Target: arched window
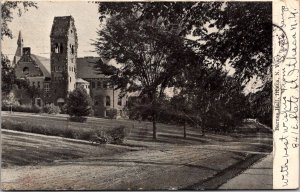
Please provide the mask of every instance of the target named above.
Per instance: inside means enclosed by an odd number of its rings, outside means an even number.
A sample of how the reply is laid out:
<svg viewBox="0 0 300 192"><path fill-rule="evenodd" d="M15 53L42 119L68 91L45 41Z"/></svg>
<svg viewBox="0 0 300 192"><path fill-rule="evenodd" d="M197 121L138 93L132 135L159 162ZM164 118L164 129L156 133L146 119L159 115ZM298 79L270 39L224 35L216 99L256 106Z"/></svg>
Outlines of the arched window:
<svg viewBox="0 0 300 192"><path fill-rule="evenodd" d="M110 106L110 96L106 96L106 106Z"/></svg>
<svg viewBox="0 0 300 192"><path fill-rule="evenodd" d="M69 78L70 80L71 83L71 77Z"/></svg>
<svg viewBox="0 0 300 192"><path fill-rule="evenodd" d="M59 49L60 47L58 43L55 43L54 50L55 53L59 53L60 52Z"/></svg>
<svg viewBox="0 0 300 192"><path fill-rule="evenodd" d="M23 74L28 75L29 73L29 68L28 67L24 67L23 70Z"/></svg>

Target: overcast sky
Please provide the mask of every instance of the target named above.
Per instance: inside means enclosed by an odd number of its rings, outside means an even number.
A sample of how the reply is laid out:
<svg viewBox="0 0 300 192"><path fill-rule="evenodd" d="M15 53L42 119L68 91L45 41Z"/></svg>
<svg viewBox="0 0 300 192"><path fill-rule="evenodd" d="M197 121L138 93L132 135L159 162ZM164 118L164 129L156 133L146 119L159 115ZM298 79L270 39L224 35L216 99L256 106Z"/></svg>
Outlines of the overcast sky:
<svg viewBox="0 0 300 192"><path fill-rule="evenodd" d="M34 54L49 58L50 56L50 33L54 17L57 16L67 16L71 15L74 17L77 30L79 47L78 48L78 57L89 56L98 56L94 51L94 46L91 45L92 39L95 40L97 37L96 31L100 28L100 24L98 12L98 5L93 3L83 2L64 2L38 2L38 9L33 8L19 17L15 13L13 21L9 25L9 26L13 33L14 38L10 39L5 37L2 46L2 50L4 54L8 55L11 60L15 53L17 46L17 40L19 31L21 30L24 41L24 46L31 47L31 52Z"/></svg>

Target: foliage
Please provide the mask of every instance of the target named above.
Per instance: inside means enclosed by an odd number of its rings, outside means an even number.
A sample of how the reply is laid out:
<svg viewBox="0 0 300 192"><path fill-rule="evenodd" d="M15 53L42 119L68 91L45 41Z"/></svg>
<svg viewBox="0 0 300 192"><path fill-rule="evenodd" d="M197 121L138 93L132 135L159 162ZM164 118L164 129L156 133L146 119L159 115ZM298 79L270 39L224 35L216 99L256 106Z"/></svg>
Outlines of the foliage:
<svg viewBox="0 0 300 192"><path fill-rule="evenodd" d="M16 99L14 94L11 92L8 94L6 94L6 95L2 97L2 105L8 105L6 106L11 105L19 105L19 103Z"/></svg>
<svg viewBox="0 0 300 192"><path fill-rule="evenodd" d="M265 124L269 126L270 127L272 127L272 82L270 81L263 86L261 90L255 93L250 93L247 97L249 101L250 106L249 107L249 117L253 118L257 118L260 122Z"/></svg>
<svg viewBox="0 0 300 192"><path fill-rule="evenodd" d="M13 105L2 103L2 106L1 107L2 111L10 111L12 110L14 112L20 112L35 113L39 113L41 112L41 108L35 106L29 105L23 105L13 104Z"/></svg>
<svg viewBox="0 0 300 192"><path fill-rule="evenodd" d="M2 3L1 4L1 16L2 20L1 29L1 39L6 36L10 38L13 38L12 32L9 28L8 25L13 19L13 15L15 10L17 11L19 16L21 16L23 12L25 12L29 10L29 8L34 7L32 8L37 8L37 4L36 2L26 1L6 1Z"/></svg>
<svg viewBox="0 0 300 192"><path fill-rule="evenodd" d="M123 18L127 18L139 13L138 21L143 20L155 20L159 18L166 27L168 31L176 30L178 35L184 38L193 34L195 41L188 41L189 46L192 46L198 53L206 56L206 62L213 61L214 64L224 66L227 60L234 67L236 71L244 80L252 77L255 75L263 76L270 73L270 69L272 61L272 2L243 2L239 3L231 2L130 2L121 2L117 3L113 2L107 2L99 4L100 19L105 21L108 17L117 16L118 19Z"/></svg>
<svg viewBox="0 0 300 192"><path fill-rule="evenodd" d="M69 94L69 96L67 100L67 113L72 117L70 118L74 117L76 120L77 116L78 118L89 115L91 111L91 99L90 97L84 88L80 87L78 88L77 88Z"/></svg>
<svg viewBox="0 0 300 192"><path fill-rule="evenodd" d="M91 141L95 140L98 144L100 140L103 139L104 143L108 143L119 144L123 143L123 142L125 138L125 127L121 126L112 128L109 130L103 131L95 130L84 130L80 129L80 130L67 127L61 128L63 127L55 126L56 125L48 126L47 125L43 126L39 125L31 124L27 122L18 122L10 120L3 120L2 124L1 124L3 129L7 129L12 130L21 131L40 134L46 135L66 137L66 138L79 139Z"/></svg>
<svg viewBox="0 0 300 192"><path fill-rule="evenodd" d="M107 131L108 138L109 138L108 142L114 144L118 144L123 143L124 140L126 135L125 130L125 126L119 125L121 126L115 127L114 128Z"/></svg>
<svg viewBox="0 0 300 192"><path fill-rule="evenodd" d="M1 73L2 81L1 86L2 96L4 96L8 94L12 89L16 78L15 75L14 69L11 65L9 60L8 57L2 54L1 55L1 65L2 63Z"/></svg>
<svg viewBox="0 0 300 192"><path fill-rule="evenodd" d="M268 2L244 2L240 3L226 2L122 2L116 3L107 2L99 4L100 20L106 23L106 28L98 32L99 38L95 43L98 53L106 59L114 59L119 66L108 66L99 61L99 67L117 83L118 87L126 91L139 91L140 94L135 106L131 106L131 112L137 109L145 114L144 118L152 117L154 138L156 130L155 121L162 118L158 114L171 117L188 116L193 123L200 126L204 132L204 127L222 127L226 129L231 129L245 117L249 104L243 92L246 83L255 76L265 79L271 73L272 53L272 4ZM180 91L179 96L183 98L185 105L173 108L163 103L163 94L166 88L175 86ZM236 72L231 76L224 70L225 66L229 66Z"/></svg>
<svg viewBox="0 0 300 192"><path fill-rule="evenodd" d="M56 114L60 113L60 108L59 107L54 105L55 104L47 104L43 107L43 111L46 113L51 114Z"/></svg>
<svg viewBox="0 0 300 192"><path fill-rule="evenodd" d="M98 32L100 37L95 44L98 52L103 58L116 60L117 63L122 66L118 68L111 65L107 65L102 62L99 63L99 67L104 74L109 75L116 86L122 90L128 92L140 91L142 96L145 100L144 104L149 105L149 109L152 117L153 125L154 138L156 138L156 124L157 114L159 110L159 103L163 95L166 88L172 86L176 75L180 74L180 70L189 60L189 56L193 52L188 48L184 47L184 40L176 35L171 31L167 31L167 29L159 19L153 20L149 20L137 21L138 16L133 14L129 17L122 19L117 19L117 17L113 17L107 21L106 28Z"/></svg>
<svg viewBox="0 0 300 192"><path fill-rule="evenodd" d="M111 108L112 109L108 109L106 112L107 117L110 119L116 119L117 115L117 109Z"/></svg>

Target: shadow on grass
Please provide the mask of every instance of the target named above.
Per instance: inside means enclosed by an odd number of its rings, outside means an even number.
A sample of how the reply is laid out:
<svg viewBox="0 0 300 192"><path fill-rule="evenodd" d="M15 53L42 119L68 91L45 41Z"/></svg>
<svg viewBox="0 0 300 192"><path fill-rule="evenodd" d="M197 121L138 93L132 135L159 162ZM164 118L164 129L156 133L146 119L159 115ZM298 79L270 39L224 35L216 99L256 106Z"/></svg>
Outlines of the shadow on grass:
<svg viewBox="0 0 300 192"><path fill-rule="evenodd" d="M96 159L84 159L83 161L77 160L76 160L75 164L78 163L81 167L81 165L100 166L109 166L124 167L128 167L145 166L143 165L150 166L176 166L180 167L181 166L185 166L190 168L194 168L212 171L221 171L218 169L214 169L214 168L201 165L196 165L185 163L174 163L170 162L150 161L142 161L131 159L109 159L105 158L101 159L102 158ZM68 162L64 162L67 164L68 164Z"/></svg>

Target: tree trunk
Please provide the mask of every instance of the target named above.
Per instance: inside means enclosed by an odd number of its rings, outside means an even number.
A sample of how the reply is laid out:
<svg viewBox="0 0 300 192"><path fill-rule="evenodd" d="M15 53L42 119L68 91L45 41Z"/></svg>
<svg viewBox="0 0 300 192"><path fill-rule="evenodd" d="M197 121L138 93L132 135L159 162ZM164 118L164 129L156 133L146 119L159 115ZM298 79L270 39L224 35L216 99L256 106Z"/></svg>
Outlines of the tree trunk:
<svg viewBox="0 0 300 192"><path fill-rule="evenodd" d="M184 138L186 138L186 121L184 121Z"/></svg>
<svg viewBox="0 0 300 192"><path fill-rule="evenodd" d="M156 124L157 118L157 111L156 106L157 108L156 97L156 92L153 92L150 96L150 97L152 101L152 113L153 129L153 140L156 140L157 138L157 128Z"/></svg>
<svg viewBox="0 0 300 192"><path fill-rule="evenodd" d="M156 140L157 138L157 133L156 120L156 114L153 114L153 139Z"/></svg>
<svg viewBox="0 0 300 192"><path fill-rule="evenodd" d="M203 121L201 121L201 126L202 136L205 136L205 127L204 129L205 123L204 125Z"/></svg>

